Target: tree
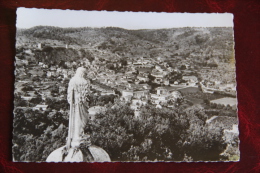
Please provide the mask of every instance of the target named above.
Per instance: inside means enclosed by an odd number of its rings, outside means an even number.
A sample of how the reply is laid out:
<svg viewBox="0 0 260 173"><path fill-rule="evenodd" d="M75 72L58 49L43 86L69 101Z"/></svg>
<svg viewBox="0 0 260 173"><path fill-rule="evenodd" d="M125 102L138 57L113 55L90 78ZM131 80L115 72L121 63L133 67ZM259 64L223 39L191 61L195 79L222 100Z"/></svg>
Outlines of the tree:
<svg viewBox="0 0 260 173"><path fill-rule="evenodd" d="M21 89L21 90L25 92L29 91L33 91L34 90L32 86L27 85L25 86Z"/></svg>
<svg viewBox="0 0 260 173"><path fill-rule="evenodd" d="M156 78L149 73L148 77L149 79L149 83L152 83L155 79Z"/></svg>
<svg viewBox="0 0 260 173"><path fill-rule="evenodd" d="M211 104L209 103L211 102L207 99L204 99L203 102L207 105Z"/></svg>
<svg viewBox="0 0 260 173"><path fill-rule="evenodd" d="M186 66L185 65L181 65L180 70L185 70L186 68Z"/></svg>
<svg viewBox="0 0 260 173"><path fill-rule="evenodd" d="M127 57L123 58L122 59L121 57L120 62L122 65L122 66L126 66L127 64Z"/></svg>
<svg viewBox="0 0 260 173"><path fill-rule="evenodd" d="M57 85L53 85L53 87L52 85L50 91L51 89L51 95L54 96L58 94L59 92L59 87Z"/></svg>
<svg viewBox="0 0 260 173"><path fill-rule="evenodd" d="M185 150L186 154L192 157L194 161L197 160L219 160L220 156L220 153L225 149L226 145L223 140L223 126L220 124L214 123L216 124L211 124L203 126L201 126L195 123L196 124L191 124L191 125L188 131L187 132L191 135L187 135L184 144L183 149Z"/></svg>
<svg viewBox="0 0 260 173"><path fill-rule="evenodd" d="M42 102L42 100L41 96L37 96L36 98L32 98L30 101L30 103L34 104L35 105L36 105Z"/></svg>
<svg viewBox="0 0 260 173"><path fill-rule="evenodd" d="M32 81L37 82L41 81L40 80L39 76L34 76L32 79Z"/></svg>
<svg viewBox="0 0 260 173"><path fill-rule="evenodd" d="M51 116L43 115L44 114L49 114L46 112L42 113L36 110L36 111L29 109L25 111L21 109L15 109L14 114L15 114L13 128L14 128L13 139L13 156L16 161L45 161L47 157L51 152L65 144L65 140L67 135L68 114L55 113Z"/></svg>
<svg viewBox="0 0 260 173"><path fill-rule="evenodd" d="M14 105L17 106L26 107L28 105L26 101L22 99L20 93L17 94L16 92L14 95Z"/></svg>
<svg viewBox="0 0 260 173"><path fill-rule="evenodd" d="M104 104L108 104L109 102L114 103L114 99L118 96L114 95L110 94L111 95L104 95L99 97L98 100L99 102L103 102Z"/></svg>
<svg viewBox="0 0 260 173"><path fill-rule="evenodd" d="M108 63L106 66L108 69L113 70L115 69L114 64L112 63Z"/></svg>
<svg viewBox="0 0 260 173"><path fill-rule="evenodd" d="M45 47L41 50L44 52L48 52L49 53L54 50L52 47L48 46Z"/></svg>

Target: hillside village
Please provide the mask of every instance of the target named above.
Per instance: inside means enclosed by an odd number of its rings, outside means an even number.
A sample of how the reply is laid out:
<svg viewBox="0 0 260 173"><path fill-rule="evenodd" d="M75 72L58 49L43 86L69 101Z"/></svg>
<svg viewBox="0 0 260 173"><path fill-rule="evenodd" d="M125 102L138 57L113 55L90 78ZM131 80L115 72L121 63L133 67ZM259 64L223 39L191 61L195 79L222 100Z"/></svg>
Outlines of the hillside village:
<svg viewBox="0 0 260 173"><path fill-rule="evenodd" d="M124 103L131 106L136 118L141 116L141 108L147 105L151 105L158 109L166 108L173 110L181 105L187 108L194 105L201 105L208 114L208 123L215 121L226 123L225 117L232 119L225 130L237 129L237 119L236 110L237 105L236 96L235 65L233 53L233 43L232 28L180 28L157 30L126 30L119 28L61 28L40 26L25 30L19 28L17 32L16 45L17 53L15 59L15 108L38 110L44 112L68 112L69 106L67 102L67 89L69 81L78 67L85 67L88 72L86 77L90 79L92 84L91 89L91 107L89 111L92 115L107 108L117 102Z"/></svg>
<svg viewBox="0 0 260 173"><path fill-rule="evenodd" d="M203 44L194 45L190 43L180 44L176 42L172 43L173 50L168 49L170 42L165 42L166 46L161 43L155 44L154 40L150 41L145 40L145 38L137 40L131 44L122 36L124 32L117 28L113 29L122 31L113 37L109 38L110 42L94 43L95 39L86 45L79 46L75 43L68 44L68 42L49 38L42 38L36 35L41 33L40 29L46 32L49 28L39 27L35 27L33 35L26 35L26 31L18 31L17 36L16 75L16 93L20 94L22 99L28 101L34 98L42 97L42 101L38 104L45 104L44 99L53 97L66 98L66 89L68 81L74 74L76 67L83 66L87 67L91 73L89 77L94 81L92 88L97 91L101 95L119 94L122 100L130 102L135 99L134 103L146 104L149 100L153 104L158 105L163 104L168 106L176 100L176 95L180 95L184 92L196 92L200 89L205 93L218 93L225 94L235 97L236 91L234 61L232 55L233 48L230 36L223 35L229 38L220 38L226 41L221 49L212 45L211 49ZM193 33L190 28L186 28L181 34L179 30L172 34L178 33L177 38L188 33L187 37L191 37L190 34L202 42L204 38L209 36L207 29L198 29L197 33ZM67 61L59 57L59 63L49 59L56 58L60 51L62 54L71 53L71 59ZM119 49L123 43L130 51L115 51L111 45L112 43L118 46L114 49ZM209 40L213 40L220 36L217 31L215 35L210 35ZM72 30L67 36L72 38L78 36L77 32L72 35ZM142 52L138 52L130 49L139 49L143 47ZM229 30L229 28L218 28L219 32L222 30ZM205 48L194 50L198 45ZM31 90L26 90L26 86L30 86ZM133 52L140 55L131 55ZM159 32L152 33L157 36ZM154 51L157 56L150 53ZM187 42L193 41L190 38ZM53 55L54 51L59 52ZM235 103L229 106L236 106Z"/></svg>

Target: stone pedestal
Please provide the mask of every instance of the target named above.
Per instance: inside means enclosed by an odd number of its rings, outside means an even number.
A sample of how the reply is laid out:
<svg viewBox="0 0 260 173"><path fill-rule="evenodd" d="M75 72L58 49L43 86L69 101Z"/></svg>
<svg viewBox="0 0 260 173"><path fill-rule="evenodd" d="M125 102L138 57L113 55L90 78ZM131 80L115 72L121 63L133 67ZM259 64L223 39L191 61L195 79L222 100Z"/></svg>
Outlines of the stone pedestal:
<svg viewBox="0 0 260 173"><path fill-rule="evenodd" d="M67 155L63 155L63 150L65 146L59 148L54 151L50 154L46 160L46 162L111 162L111 160L107 152L101 148L94 145L92 145L87 148L82 149L78 149L70 148L68 151Z"/></svg>

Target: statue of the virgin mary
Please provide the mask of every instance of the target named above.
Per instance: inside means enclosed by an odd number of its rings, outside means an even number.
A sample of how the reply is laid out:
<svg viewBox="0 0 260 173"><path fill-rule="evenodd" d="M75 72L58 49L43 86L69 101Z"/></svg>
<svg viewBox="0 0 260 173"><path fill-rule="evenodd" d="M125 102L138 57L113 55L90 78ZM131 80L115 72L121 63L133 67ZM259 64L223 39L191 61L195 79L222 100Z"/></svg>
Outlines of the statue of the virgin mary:
<svg viewBox="0 0 260 173"><path fill-rule="evenodd" d="M88 140L89 138L87 134L84 134L84 128L86 124L89 119L89 115L88 111L89 105L88 95L90 94L90 81L84 78L85 72L86 74L86 69L82 67L79 67L76 72L75 76L70 80L68 88L68 94L67 98L70 105L69 126L68 137L65 146L59 148L52 152L48 157L46 161L49 162L76 162L91 161L102 162L107 161L111 161L109 156L106 151L99 147L94 145L91 145L91 141Z"/></svg>
<svg viewBox="0 0 260 173"><path fill-rule="evenodd" d="M75 76L70 80L68 88L68 93L67 98L70 105L69 129L66 147L68 148L73 147L71 148L79 147L81 138L84 134L84 128L86 124L89 119L88 115L88 107L89 109L88 102L89 104L88 96L90 92L90 81L84 78L85 72L86 74L86 69L82 67L79 67L76 72Z"/></svg>

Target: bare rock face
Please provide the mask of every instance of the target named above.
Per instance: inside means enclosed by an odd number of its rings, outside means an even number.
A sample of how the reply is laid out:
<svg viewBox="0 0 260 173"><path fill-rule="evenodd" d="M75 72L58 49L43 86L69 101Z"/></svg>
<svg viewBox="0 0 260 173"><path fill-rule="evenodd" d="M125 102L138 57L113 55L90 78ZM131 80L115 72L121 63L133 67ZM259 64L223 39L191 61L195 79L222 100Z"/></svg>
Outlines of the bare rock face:
<svg viewBox="0 0 260 173"><path fill-rule="evenodd" d="M54 151L50 154L46 160L46 162L110 162L111 160L107 152L101 148L94 145L92 145L87 148L81 149L70 148L65 156L63 150L65 146L59 148Z"/></svg>

